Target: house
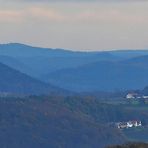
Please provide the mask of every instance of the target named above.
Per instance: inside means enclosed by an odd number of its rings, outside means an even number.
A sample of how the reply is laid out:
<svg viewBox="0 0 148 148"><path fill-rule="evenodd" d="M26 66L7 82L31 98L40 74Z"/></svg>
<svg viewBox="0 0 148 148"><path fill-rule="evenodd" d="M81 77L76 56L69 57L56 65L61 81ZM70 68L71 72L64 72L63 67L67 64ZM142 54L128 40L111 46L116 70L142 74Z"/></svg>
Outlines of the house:
<svg viewBox="0 0 148 148"><path fill-rule="evenodd" d="M122 129L127 128L127 123L125 122L120 122L116 123L116 125L118 129Z"/></svg>
<svg viewBox="0 0 148 148"><path fill-rule="evenodd" d="M127 128L129 128L133 127L133 123L130 121L128 122L127 123Z"/></svg>
<svg viewBox="0 0 148 148"><path fill-rule="evenodd" d="M134 99L138 97L138 94L136 93L128 93L126 96L127 99Z"/></svg>
<svg viewBox="0 0 148 148"><path fill-rule="evenodd" d="M144 96L146 95L142 96L144 99L148 99L148 96Z"/></svg>

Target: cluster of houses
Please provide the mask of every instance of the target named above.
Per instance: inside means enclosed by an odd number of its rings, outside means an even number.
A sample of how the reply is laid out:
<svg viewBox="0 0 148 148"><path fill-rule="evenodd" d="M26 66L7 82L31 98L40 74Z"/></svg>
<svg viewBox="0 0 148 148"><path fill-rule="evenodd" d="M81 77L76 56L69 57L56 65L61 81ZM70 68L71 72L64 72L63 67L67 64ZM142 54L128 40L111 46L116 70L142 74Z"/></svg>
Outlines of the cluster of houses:
<svg viewBox="0 0 148 148"><path fill-rule="evenodd" d="M142 126L142 122L139 120L132 120L134 121L120 122L115 123L115 126L119 129L124 129L136 127L141 127ZM146 104L148 104L148 96L139 94L134 92L130 93L129 92L126 96L126 100L127 99L131 101L135 101L136 100L140 102L142 101Z"/></svg>
<svg viewBox="0 0 148 148"><path fill-rule="evenodd" d="M136 103L140 104L138 103L143 104L148 104L148 96L139 94L137 93L129 93L126 95L126 99L129 101L131 102L129 103L138 104Z"/></svg>
<svg viewBox="0 0 148 148"><path fill-rule="evenodd" d="M133 120L135 121L121 122L119 122L115 124L118 129L125 129L135 127L141 127L142 126L142 122L137 120Z"/></svg>
<svg viewBox="0 0 148 148"><path fill-rule="evenodd" d="M127 99L148 99L148 96L143 95L136 93L128 93L126 96Z"/></svg>

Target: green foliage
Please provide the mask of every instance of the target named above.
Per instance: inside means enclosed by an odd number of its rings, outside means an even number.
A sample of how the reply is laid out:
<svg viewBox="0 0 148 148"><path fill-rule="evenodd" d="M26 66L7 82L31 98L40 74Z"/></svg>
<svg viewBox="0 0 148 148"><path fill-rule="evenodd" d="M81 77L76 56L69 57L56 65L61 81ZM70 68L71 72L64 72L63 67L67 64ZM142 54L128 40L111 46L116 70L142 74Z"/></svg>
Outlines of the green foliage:
<svg viewBox="0 0 148 148"><path fill-rule="evenodd" d="M123 145L112 146L106 147L109 148L148 148L148 144L144 143L131 143Z"/></svg>
<svg viewBox="0 0 148 148"><path fill-rule="evenodd" d="M97 109L98 105L94 106L94 110L91 106L98 102L97 101L89 98L85 100L78 97L73 98L69 97L47 96L30 96L32 97L20 98L0 98L0 143L1 147L24 148L28 147L43 148L84 148L94 148L103 147L110 144L116 144L124 142L125 138L121 132L104 124L97 122L93 116L92 112Z"/></svg>

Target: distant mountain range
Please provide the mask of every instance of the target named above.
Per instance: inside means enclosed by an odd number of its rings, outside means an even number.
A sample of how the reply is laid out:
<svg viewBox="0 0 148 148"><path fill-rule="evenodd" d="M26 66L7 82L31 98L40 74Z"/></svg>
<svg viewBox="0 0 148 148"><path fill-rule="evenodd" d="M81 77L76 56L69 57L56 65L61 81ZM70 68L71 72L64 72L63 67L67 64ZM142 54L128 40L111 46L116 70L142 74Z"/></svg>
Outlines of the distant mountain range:
<svg viewBox="0 0 148 148"><path fill-rule="evenodd" d="M119 58L109 53L103 52L75 52L62 49L50 49L34 47L29 46L21 44L13 43L12 44L8 44L0 45L0 62L5 63L5 64L10 66L23 72L35 77L40 78L44 77L44 76L49 74L51 72L65 68L73 68L100 60L116 60Z"/></svg>
<svg viewBox="0 0 148 148"><path fill-rule="evenodd" d="M71 68L57 71L50 74L49 74L48 78L49 82L61 87L64 86L65 88L77 91L95 91L99 90L104 91L111 91L122 90L135 89L142 88L148 84L148 68L147 63L141 61L137 63L133 61L138 59L134 59L130 61L114 61L116 62L109 61L105 61L97 62L85 65L75 68ZM147 55L147 59L148 61L148 57Z"/></svg>
<svg viewBox="0 0 148 148"><path fill-rule="evenodd" d="M136 89L140 89L148 85L148 50L122 50L110 51L88 52L76 52L68 50L60 49L56 49L33 47L26 45L15 43L9 44L0 44L0 63L4 63L0 65L1 67L7 66L7 71L9 71L9 78L7 77L8 72L4 71L4 68L1 69L0 77L2 82L0 87L1 91L7 90L12 91L18 89L19 92L31 92L30 88L35 89L31 91L33 92L42 89L41 93L48 89L48 87L52 90L51 88L62 88L67 90L80 92L85 91L112 91L121 90ZM4 89L4 86L8 88L8 86L14 84L12 85L18 84L9 89ZM28 89L23 90L25 85ZM15 79L14 83L11 83L13 79ZM6 73L6 79L3 79ZM31 80L25 80L26 78ZM29 86L29 82L31 83Z"/></svg>

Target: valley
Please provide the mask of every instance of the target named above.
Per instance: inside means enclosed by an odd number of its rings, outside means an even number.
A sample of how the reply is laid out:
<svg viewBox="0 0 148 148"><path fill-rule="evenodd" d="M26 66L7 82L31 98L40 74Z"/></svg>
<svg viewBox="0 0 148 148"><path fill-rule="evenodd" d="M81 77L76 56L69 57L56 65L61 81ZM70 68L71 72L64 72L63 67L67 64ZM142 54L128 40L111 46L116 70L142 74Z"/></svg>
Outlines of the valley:
<svg viewBox="0 0 148 148"><path fill-rule="evenodd" d="M128 142L148 142L148 111L147 97L148 95L148 81L147 77L148 73L147 63L148 59L148 51L117 51L95 52L75 52L62 49L50 49L34 47L16 43L14 44L10 44L0 45L0 139L1 137L0 144L3 147L10 147L21 148L32 147L41 148L39 147L48 148L50 144L51 148L63 147L78 148L82 147L89 148L103 148L109 145L120 144ZM118 128L117 125L122 125L126 128ZM141 122L141 126L135 126L140 125Z"/></svg>
<svg viewBox="0 0 148 148"><path fill-rule="evenodd" d="M148 0L0 0L0 148L148 148L148 40Z"/></svg>

